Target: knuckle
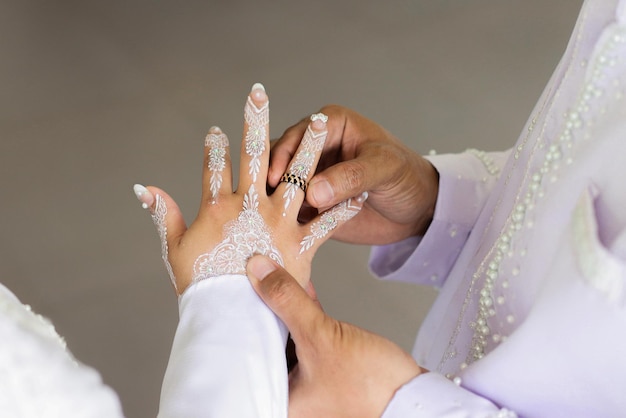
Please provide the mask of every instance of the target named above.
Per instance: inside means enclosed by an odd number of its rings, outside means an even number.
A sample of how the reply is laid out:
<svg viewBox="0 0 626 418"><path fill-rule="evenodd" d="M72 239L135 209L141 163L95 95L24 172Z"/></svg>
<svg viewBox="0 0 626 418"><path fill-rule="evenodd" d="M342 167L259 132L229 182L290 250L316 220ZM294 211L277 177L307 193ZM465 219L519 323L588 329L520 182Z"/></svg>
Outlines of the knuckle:
<svg viewBox="0 0 626 418"><path fill-rule="evenodd" d="M365 167L361 163L354 161L349 164L345 164L343 167L342 178L343 180L340 186L342 189L341 191L345 193L347 192L358 193L364 181L366 173Z"/></svg>
<svg viewBox="0 0 626 418"><path fill-rule="evenodd" d="M338 115L342 114L344 108L342 106L335 104L330 104L323 106L320 110L321 112L330 116L331 114L334 115Z"/></svg>

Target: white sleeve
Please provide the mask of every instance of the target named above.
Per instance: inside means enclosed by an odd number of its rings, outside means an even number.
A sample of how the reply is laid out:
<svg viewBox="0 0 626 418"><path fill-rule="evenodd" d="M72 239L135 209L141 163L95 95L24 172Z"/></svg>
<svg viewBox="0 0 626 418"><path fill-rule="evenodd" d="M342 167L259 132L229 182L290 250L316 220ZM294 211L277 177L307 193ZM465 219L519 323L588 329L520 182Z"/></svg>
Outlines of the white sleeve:
<svg viewBox="0 0 626 418"><path fill-rule="evenodd" d="M287 329L258 296L245 275L225 275L203 280L193 284L180 296L179 303L180 320L175 336L161 392L159 418L226 417L256 417L279 418L287 416L288 398L288 376L285 355Z"/></svg>
<svg viewBox="0 0 626 418"><path fill-rule="evenodd" d="M51 322L31 311L30 307L21 303L7 288L0 284L0 416L15 418L46 418L69 417L100 418L115 418L123 416L119 400L113 390L104 385L97 371L76 361L66 347L64 341L56 332Z"/></svg>

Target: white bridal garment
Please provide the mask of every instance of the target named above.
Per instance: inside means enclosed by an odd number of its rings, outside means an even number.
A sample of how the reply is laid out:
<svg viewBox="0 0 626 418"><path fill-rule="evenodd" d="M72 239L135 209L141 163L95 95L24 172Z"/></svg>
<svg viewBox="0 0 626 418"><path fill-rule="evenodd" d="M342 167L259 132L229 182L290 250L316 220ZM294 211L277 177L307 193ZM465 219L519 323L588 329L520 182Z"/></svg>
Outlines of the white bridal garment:
<svg viewBox="0 0 626 418"><path fill-rule="evenodd" d="M66 348L64 340L57 334L52 324L47 320L31 311L29 306L22 304L7 288L0 284L0 416L9 418L66 418L70 417L91 418L114 418L123 416L119 400L114 392L102 383L100 376L95 370L77 362Z"/></svg>

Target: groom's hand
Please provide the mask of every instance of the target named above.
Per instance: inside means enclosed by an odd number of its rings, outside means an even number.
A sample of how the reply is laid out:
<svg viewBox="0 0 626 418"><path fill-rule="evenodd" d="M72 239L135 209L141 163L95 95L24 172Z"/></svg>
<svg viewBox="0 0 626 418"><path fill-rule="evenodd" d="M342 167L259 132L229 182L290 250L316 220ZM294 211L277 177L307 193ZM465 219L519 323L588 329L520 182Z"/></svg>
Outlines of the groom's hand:
<svg viewBox="0 0 626 418"><path fill-rule="evenodd" d="M380 417L397 389L424 371L417 364L411 356L391 341L347 323L339 321L325 314L318 303L312 299L291 275L268 258L257 255L248 261L247 271L252 285L261 298L287 326L295 343L298 363L290 375L289 417Z"/></svg>

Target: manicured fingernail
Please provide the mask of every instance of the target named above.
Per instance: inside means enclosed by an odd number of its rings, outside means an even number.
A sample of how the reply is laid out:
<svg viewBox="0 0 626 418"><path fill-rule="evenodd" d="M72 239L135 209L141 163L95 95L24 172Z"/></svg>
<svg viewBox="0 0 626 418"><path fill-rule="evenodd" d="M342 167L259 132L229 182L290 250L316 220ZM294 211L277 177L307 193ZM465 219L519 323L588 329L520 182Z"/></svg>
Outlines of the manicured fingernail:
<svg viewBox="0 0 626 418"><path fill-rule="evenodd" d="M330 203L334 196L334 192L328 181L324 180L319 181L309 185L309 189L311 193L313 198L319 207L330 204Z"/></svg>
<svg viewBox="0 0 626 418"><path fill-rule="evenodd" d="M140 184L135 184L133 187L134 192L138 200L142 203L142 208L146 209L150 208L153 204L155 199L151 192L147 188Z"/></svg>
<svg viewBox="0 0 626 418"><path fill-rule="evenodd" d="M367 200L368 196L368 192L366 191L354 199L359 203L363 203Z"/></svg>
<svg viewBox="0 0 626 418"><path fill-rule="evenodd" d="M310 119L311 121L311 125L314 129L321 130L325 129L326 124L328 120L328 116L322 113L318 113L311 115Z"/></svg>
<svg viewBox="0 0 626 418"><path fill-rule="evenodd" d="M265 88L261 83L255 83L252 87L250 95L253 100L258 104L266 101L267 100L267 96Z"/></svg>
<svg viewBox="0 0 626 418"><path fill-rule="evenodd" d="M266 277L271 273L276 270L275 264L271 262L268 258L261 256L255 256L249 260L248 265L248 269L249 273L259 280L262 280Z"/></svg>
<svg viewBox="0 0 626 418"><path fill-rule="evenodd" d="M218 135L222 133L222 130L217 126L213 126L209 128L209 133Z"/></svg>

